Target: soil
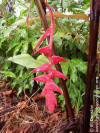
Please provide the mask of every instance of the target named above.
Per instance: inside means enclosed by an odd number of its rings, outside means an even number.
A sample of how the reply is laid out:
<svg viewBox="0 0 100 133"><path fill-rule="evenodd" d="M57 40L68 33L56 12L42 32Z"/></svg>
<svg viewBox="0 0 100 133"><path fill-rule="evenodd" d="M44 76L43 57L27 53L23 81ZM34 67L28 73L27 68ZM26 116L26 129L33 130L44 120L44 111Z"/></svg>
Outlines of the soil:
<svg viewBox="0 0 100 133"><path fill-rule="evenodd" d="M61 129L62 131L65 126L67 121L66 116L66 112L61 110L61 109L58 104L55 110L55 113L51 114L48 111L48 110L45 105L45 99L40 97L40 93L35 93L31 96L29 98L29 96L25 94L21 94L18 98L16 97L17 91L9 88L10 83L5 83L1 81L0 82L0 133L61 133ZM82 116L80 113L78 117L80 117Z"/></svg>

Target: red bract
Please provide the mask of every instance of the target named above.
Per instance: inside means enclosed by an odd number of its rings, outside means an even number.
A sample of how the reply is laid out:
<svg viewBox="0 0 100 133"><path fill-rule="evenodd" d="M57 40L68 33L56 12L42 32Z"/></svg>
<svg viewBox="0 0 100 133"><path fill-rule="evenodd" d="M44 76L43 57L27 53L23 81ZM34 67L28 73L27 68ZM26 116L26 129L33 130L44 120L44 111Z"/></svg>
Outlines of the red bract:
<svg viewBox="0 0 100 133"><path fill-rule="evenodd" d="M55 91L60 93L61 95L62 93L62 92L58 86L51 80L50 81L46 83L46 86L48 89L49 90Z"/></svg>
<svg viewBox="0 0 100 133"><path fill-rule="evenodd" d="M48 73L48 74L36 77L31 80L34 80L45 83L45 86L41 94L41 96L46 96L46 105L48 108L50 113L53 113L56 105L57 105L57 102L56 97L54 93L54 91L58 92L58 93L62 94L62 91L60 89L51 79L56 78L56 77L61 78L68 79L67 76L66 76L60 72L56 70L54 70L52 69L52 65L58 64L60 62L65 61L66 63L66 59L63 58L58 56L52 56L52 52L53 38L55 24L54 23L54 16L52 10L48 4L46 4L46 6L49 10L51 17L51 24L50 28L47 29L47 30L42 37L41 37L33 50L34 51L38 48L42 41L48 36L50 36L50 38L49 45L44 47L37 50L34 54L39 53L41 53L48 57L49 61L49 63L46 63L34 69L31 73L34 72L43 72Z"/></svg>
<svg viewBox="0 0 100 133"><path fill-rule="evenodd" d="M57 56L52 56L51 59L52 65L58 64L58 63L63 61L67 62L67 60L61 57Z"/></svg>
<svg viewBox="0 0 100 133"><path fill-rule="evenodd" d="M41 48L34 53L34 54L38 53L42 53L46 56L48 57L51 56L51 48L48 46Z"/></svg>
<svg viewBox="0 0 100 133"><path fill-rule="evenodd" d="M45 83L50 80L50 79L49 75L41 75L43 76L39 76L32 79L33 80L34 80Z"/></svg>
<svg viewBox="0 0 100 133"><path fill-rule="evenodd" d="M56 105L57 105L57 102L56 97L53 91L49 91L46 96L46 105L48 108L50 113L53 113Z"/></svg>
<svg viewBox="0 0 100 133"><path fill-rule="evenodd" d="M39 40L34 49L32 50L34 51L38 48L41 43L46 37L50 35L51 29L51 27L46 30L46 31Z"/></svg>
<svg viewBox="0 0 100 133"><path fill-rule="evenodd" d="M61 94L62 94L62 92L58 86L51 80L48 80L50 81L46 83L44 88L41 94L41 96L45 96L49 91L55 91Z"/></svg>
<svg viewBox="0 0 100 133"><path fill-rule="evenodd" d="M33 72L44 72L48 73L50 68L50 64L46 63L36 68L32 71L31 70L31 74Z"/></svg>
<svg viewBox="0 0 100 133"><path fill-rule="evenodd" d="M60 72L56 70L51 69L50 73L49 74L51 78L57 78L55 77L67 79L69 78Z"/></svg>

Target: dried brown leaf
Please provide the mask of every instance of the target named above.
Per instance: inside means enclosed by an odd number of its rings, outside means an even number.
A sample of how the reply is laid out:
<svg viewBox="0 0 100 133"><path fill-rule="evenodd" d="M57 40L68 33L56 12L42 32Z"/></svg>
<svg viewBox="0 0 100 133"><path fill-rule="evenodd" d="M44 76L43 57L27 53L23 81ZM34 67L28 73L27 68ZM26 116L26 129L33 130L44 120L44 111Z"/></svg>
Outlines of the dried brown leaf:
<svg viewBox="0 0 100 133"><path fill-rule="evenodd" d="M11 132L8 128L6 131L6 133L12 133L12 130Z"/></svg>
<svg viewBox="0 0 100 133"><path fill-rule="evenodd" d="M5 96L7 96L11 95L12 91L13 90L8 90L10 91L5 91L1 93Z"/></svg>

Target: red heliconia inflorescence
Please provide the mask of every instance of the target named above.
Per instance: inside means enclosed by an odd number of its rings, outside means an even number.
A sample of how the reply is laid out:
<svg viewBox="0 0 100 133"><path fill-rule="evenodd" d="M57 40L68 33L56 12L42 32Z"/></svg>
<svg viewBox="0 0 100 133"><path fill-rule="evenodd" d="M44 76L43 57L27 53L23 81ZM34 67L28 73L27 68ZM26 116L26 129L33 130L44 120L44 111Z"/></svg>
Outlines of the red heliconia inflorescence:
<svg viewBox="0 0 100 133"><path fill-rule="evenodd" d="M33 78L32 80L34 80L45 83L45 86L41 94L41 96L45 96L46 100L46 105L48 108L50 113L53 113L56 105L57 105L57 102L56 97L54 93L54 91L58 92L58 93L62 94L62 92L58 86L54 83L52 79L57 77L60 78L68 79L67 76L66 76L60 72L56 70L52 69L52 66L59 63L60 62L65 61L66 63L66 59L65 59L61 57L52 55L53 38L54 31L55 27L54 20L54 16L51 8L46 2L46 6L49 10L51 17L51 24L49 28L48 28L44 34L39 40L37 44L33 50L34 51L39 47L42 41L46 38L48 37L46 36L50 36L49 45L44 47L37 50L34 54L39 53L41 53L48 57L49 61L49 63L46 63L36 68L32 71L31 70L31 74L33 72L43 72L47 73L47 74Z"/></svg>

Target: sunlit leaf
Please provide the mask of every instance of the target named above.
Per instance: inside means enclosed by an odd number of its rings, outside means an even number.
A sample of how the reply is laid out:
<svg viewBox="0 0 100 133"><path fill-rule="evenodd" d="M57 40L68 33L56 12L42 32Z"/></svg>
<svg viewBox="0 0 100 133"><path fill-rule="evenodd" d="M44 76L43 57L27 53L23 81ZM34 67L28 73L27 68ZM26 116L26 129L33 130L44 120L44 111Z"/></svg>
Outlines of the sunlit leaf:
<svg viewBox="0 0 100 133"><path fill-rule="evenodd" d="M35 68L36 66L36 62L34 58L28 54L22 54L20 55L19 55L8 58L8 61L11 61L15 63L23 66L29 68Z"/></svg>
<svg viewBox="0 0 100 133"><path fill-rule="evenodd" d="M13 72L7 71L0 71L0 73L6 75L4 76L16 78L15 74Z"/></svg>

